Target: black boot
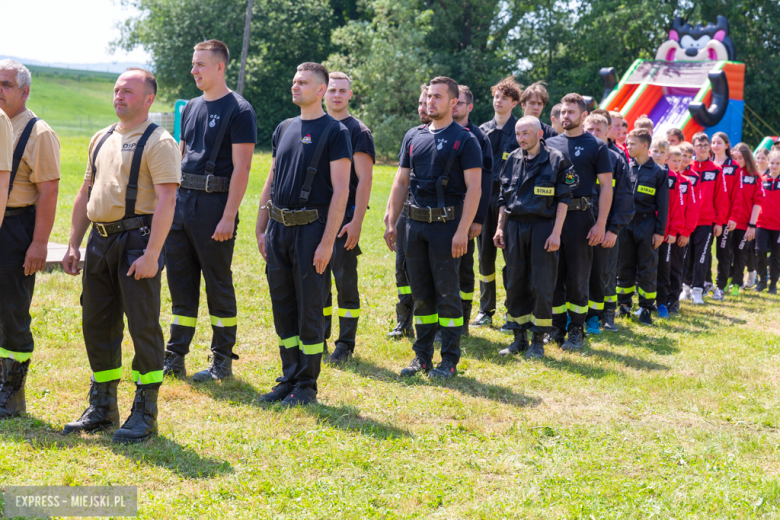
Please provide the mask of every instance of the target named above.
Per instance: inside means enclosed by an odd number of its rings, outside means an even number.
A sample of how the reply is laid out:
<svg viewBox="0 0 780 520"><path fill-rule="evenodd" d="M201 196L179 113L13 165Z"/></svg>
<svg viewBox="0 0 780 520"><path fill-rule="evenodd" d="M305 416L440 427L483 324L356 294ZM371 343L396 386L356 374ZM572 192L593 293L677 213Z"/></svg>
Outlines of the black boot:
<svg viewBox="0 0 780 520"><path fill-rule="evenodd" d="M615 316L615 310L605 310L603 316L603 329L606 331L616 332L618 329L614 322Z"/></svg>
<svg viewBox="0 0 780 520"><path fill-rule="evenodd" d="M258 398L259 403L264 404L279 402L283 401L294 389L294 384L287 382L282 382L275 386L269 393L262 395Z"/></svg>
<svg viewBox="0 0 780 520"><path fill-rule="evenodd" d="M561 347L562 350L567 351L578 351L582 350L583 346L584 336L583 329L577 326L573 325L569 328L568 338Z"/></svg>
<svg viewBox="0 0 780 520"><path fill-rule="evenodd" d="M26 412L25 387L25 382L30 361L20 362L10 358L2 358L0 365L0 419L18 416Z"/></svg>
<svg viewBox="0 0 780 520"><path fill-rule="evenodd" d="M157 432L157 422L158 410L157 403L159 386L152 388L145 385L137 385L134 401L130 415L121 428L116 431L113 436L112 442L119 443L137 443L145 440Z"/></svg>
<svg viewBox="0 0 780 520"><path fill-rule="evenodd" d="M514 342L506 348L499 351L499 354L503 356L508 356L513 354L522 353L526 351L529 346L526 331L513 330L514 334Z"/></svg>
<svg viewBox="0 0 780 520"><path fill-rule="evenodd" d="M546 335L544 342L549 344L552 343L556 344L560 346L564 343L566 339L566 335L564 331L556 327L552 327L551 331Z"/></svg>
<svg viewBox="0 0 780 520"><path fill-rule="evenodd" d="M402 304L396 303L397 323L393 330L387 335L388 339L400 339L404 337L415 338L413 322L413 309Z"/></svg>
<svg viewBox="0 0 780 520"><path fill-rule="evenodd" d="M304 388L297 386L295 386L289 395L281 401L281 406L286 407L301 406L311 404L317 404L317 392L311 388Z"/></svg>
<svg viewBox="0 0 780 520"><path fill-rule="evenodd" d="M185 360L184 356L174 352L166 350L165 355L163 369L163 375L170 375L182 379L186 377L186 373Z"/></svg>
<svg viewBox="0 0 780 520"><path fill-rule="evenodd" d="M210 367L204 370L196 373L193 377L193 381L200 382L204 382L220 380L233 377L232 368L232 363L233 359L230 357L215 353L210 356L212 363Z"/></svg>
<svg viewBox="0 0 780 520"><path fill-rule="evenodd" d="M465 336L469 336L469 328L470 318L472 310L472 301L466 301L462 301L463 320L462 335Z"/></svg>
<svg viewBox="0 0 780 520"><path fill-rule="evenodd" d="M531 359L540 359L544 357L544 333L540 332L534 332L532 336L532 340L530 345L528 349L525 354L526 358Z"/></svg>
<svg viewBox="0 0 780 520"><path fill-rule="evenodd" d="M90 384L88 407L82 414L79 420L66 424L62 433L65 435L76 432L94 432L117 427L119 423L119 416L117 404L117 394L118 380L101 383L97 383L92 377Z"/></svg>
<svg viewBox="0 0 780 520"><path fill-rule="evenodd" d="M340 365L346 362L351 358L353 354L353 350L345 344L336 342L336 347L334 351L329 357L325 359L325 363L329 365Z"/></svg>
<svg viewBox="0 0 780 520"><path fill-rule="evenodd" d="M777 294L777 283L776 281L772 281L769 285L768 294L775 295Z"/></svg>

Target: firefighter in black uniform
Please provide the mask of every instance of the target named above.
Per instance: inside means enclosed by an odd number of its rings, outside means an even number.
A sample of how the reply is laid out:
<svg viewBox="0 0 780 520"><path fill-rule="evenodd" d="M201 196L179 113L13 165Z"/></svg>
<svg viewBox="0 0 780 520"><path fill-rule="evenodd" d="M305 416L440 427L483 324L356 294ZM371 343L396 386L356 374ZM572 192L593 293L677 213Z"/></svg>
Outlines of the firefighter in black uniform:
<svg viewBox="0 0 780 520"><path fill-rule="evenodd" d="M304 63L298 66L292 85L293 102L301 108L301 116L283 121L276 129L272 138L272 167L263 189L256 230L259 251L267 263L266 270L282 364L282 374L272 391L260 397L260 403L282 402L283 407L315 403L318 390L317 381L320 371L325 338L325 320L323 314L331 283L329 267L337 235L342 227L348 199L352 152L349 131L345 126L323 111L322 104L329 82L328 73L324 66L316 63Z"/></svg>
<svg viewBox="0 0 780 520"><path fill-rule="evenodd" d="M635 129L628 134L627 145L631 159L629 176L634 180L634 193L636 213L631 223L622 230L619 245L619 260L617 288L621 315L630 316L633 295L638 289L640 310L640 322L648 325L652 324L651 313L657 293L657 281L658 249L665 239L669 200L668 172L655 163L649 155L649 149L652 142L652 133L643 129Z"/></svg>
<svg viewBox="0 0 780 520"><path fill-rule="evenodd" d="M181 122L182 183L178 193L175 217L165 246L167 274L172 303L172 320L165 358L165 373L181 377L186 376L185 363L197 322L201 274L205 281L208 307L213 335L211 345L211 365L193 376L193 381L204 382L232 377L232 361L239 358L233 351L236 342L237 310L231 270L239 208L246 190L257 133L255 112L247 101L226 86L225 72L229 59L228 49L223 42L211 40L195 45L192 72L198 87L205 94L188 102L183 112Z"/></svg>
<svg viewBox="0 0 780 520"><path fill-rule="evenodd" d="M395 223L402 208L407 211L406 260L415 305L414 314L417 338L413 347L416 355L410 366L401 370L401 375L413 375L421 371L430 372L429 377L450 378L456 374L456 367L460 357L460 338L463 326L463 318L459 287L460 258L466 253L468 246L468 232L479 205L483 162L478 141L469 131L452 121L452 109L458 104L458 84L450 78L438 77L431 80L428 92L428 111L433 121L430 127L419 132L402 152L400 167L392 188L385 240L391 250L395 249L396 237ZM431 370L434 338L437 327L441 328L442 360L435 370ZM404 205L410 191L409 203Z"/></svg>
<svg viewBox="0 0 780 520"><path fill-rule="evenodd" d="M375 153L373 138L370 130L359 120L348 113L348 103L352 96L351 79L343 72L330 72L329 77L329 84L325 99L326 107L329 115L342 123L349 130L353 155L349 187L349 197L343 224L335 242L333 255L330 267L334 275L338 296L339 335L334 352L326 359L326 363L338 364L344 362L353 354L359 316L361 311L357 269L359 256L361 252L358 242L360 238L362 225L367 210L371 191ZM326 340L330 337L332 318L332 292L329 293L325 308L326 330L325 336Z"/></svg>
<svg viewBox="0 0 780 520"><path fill-rule="evenodd" d="M544 354L543 339L552 327L552 301L557 273L561 232L576 181L571 164L561 153L548 147L543 140L543 130L537 117L524 116L516 123L516 134L520 149L511 153L501 173L501 184L499 224L494 238L496 246L504 250L506 259L507 322L514 333L514 341L499 354L524 353L529 358L541 358ZM528 345L527 330L532 331L532 343Z"/></svg>
<svg viewBox="0 0 780 520"><path fill-rule="evenodd" d="M489 141L478 127L470 120L469 115L473 108L473 94L467 85L459 85L459 93L458 102L452 113L454 121L466 128L477 138L482 152L483 162L480 202L474 220L469 230L469 240L467 252L461 259L459 275L460 281L460 291L463 313L463 335L469 335L468 330L471 314L475 281L474 270L474 259L475 239L480 236L484 221L490 204L493 181L492 172L492 163L493 159Z"/></svg>
<svg viewBox="0 0 780 520"><path fill-rule="evenodd" d="M31 324L30 308L35 284L35 273L44 269L46 263L48 239L54 223L60 175L60 146L57 136L51 128L26 107L31 85L31 72L21 63L9 59L0 61L0 83L3 87L3 95L0 99L0 119L0 133L9 128L1 124L10 119L11 132L7 134L8 143L14 142L13 155L8 157L11 161L9 186L0 187L3 194L8 196L7 205L0 214L4 216L5 225L0 226L0 322L0 419L17 415L26 411L25 392L25 378L34 348Z"/></svg>
<svg viewBox="0 0 780 520"><path fill-rule="evenodd" d="M594 246L601 246L606 232L606 226L612 202L612 164L606 143L585 132L582 125L586 112L586 104L579 94L571 93L561 99L561 124L566 132L547 141L548 147L557 149L573 164L575 177L579 185L574 191L569 208L569 214L563 227L558 267L558 275L553 307L553 327L548 339L559 344L565 350L580 350L583 345L584 333L583 329L587 313L590 275ZM600 187L597 217L593 207L597 180ZM570 322L567 328L567 313ZM568 338L564 337L568 328Z"/></svg>
<svg viewBox="0 0 780 520"><path fill-rule="evenodd" d="M490 142L493 156L493 185L491 191L491 201L478 242L480 285L480 310L471 325L477 327L492 326L496 307L496 263L497 249L493 240L497 227L499 211L497 203L500 190L499 173L510 153L519 148L514 133L517 120L512 111L520 101L521 88L512 77L508 77L492 87L494 117L491 121L481 124L480 128ZM502 327L506 332L510 332L506 323Z"/></svg>
<svg viewBox="0 0 780 520"><path fill-rule="evenodd" d="M388 339L399 339L403 337L414 338L413 315L414 303L412 297L406 269L405 248L404 248L406 224L406 215L402 211L395 226L397 231L395 255L395 275L399 301L396 305L396 325L388 335ZM418 102L418 114L421 124L410 129L404 136L399 153L399 162L404 149L412 138L416 136L431 120L428 114L427 105L427 84L423 83L421 87L421 92ZM389 211L385 210L385 218L389 215Z"/></svg>
<svg viewBox="0 0 780 520"><path fill-rule="evenodd" d="M546 88L546 83L541 81L533 84L524 90L520 97L520 103L524 116L532 116L540 119L543 111L549 101L549 94ZM546 124L540 120L540 123L545 141L552 137L558 136L558 132L551 126Z"/></svg>
<svg viewBox="0 0 780 520"><path fill-rule="evenodd" d="M623 152L612 148L612 142L606 135L611 126L610 114L605 110L598 109L592 112L585 120L584 131L608 144L613 168L613 198L604 239L601 244L593 247L593 259L589 284L589 293L587 327L587 334L601 334L600 321L604 321L605 330L611 330L614 323L614 314L606 315L606 298L614 293L616 280L617 256L617 238L621 229L630 222L634 212L633 187L628 181L627 166ZM597 186L594 207L598 207L599 186Z"/></svg>
<svg viewBox="0 0 780 520"><path fill-rule="evenodd" d="M132 378L137 387L130 417L113 435L113 442L140 442L157 431L157 396L163 378L164 338L159 322L163 245L172 223L180 174L180 154L174 138L164 130L148 120L148 111L154 100L157 86L153 74L136 68L123 74L117 80L114 92L114 107L120 122L95 134L90 143L86 176L74 203L68 252L62 262L65 273L79 275L80 245L88 226L92 222L84 263L82 302L84 341L93 374L89 394L89 406L78 420L67 424L62 433L95 431L114 427L118 424L117 386L122 374L123 313L126 317L135 352L132 364Z"/></svg>

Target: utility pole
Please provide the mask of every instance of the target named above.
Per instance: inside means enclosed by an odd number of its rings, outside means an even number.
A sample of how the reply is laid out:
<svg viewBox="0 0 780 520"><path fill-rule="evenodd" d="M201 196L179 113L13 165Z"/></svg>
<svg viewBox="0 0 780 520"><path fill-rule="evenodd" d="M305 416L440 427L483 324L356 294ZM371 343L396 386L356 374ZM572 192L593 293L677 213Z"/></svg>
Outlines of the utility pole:
<svg viewBox="0 0 780 520"><path fill-rule="evenodd" d="M248 51L251 28L251 24L253 7L254 0L248 0L247 12L245 26L241 60L238 83L236 91L238 94L243 96L243 92L245 80L245 73Z"/></svg>

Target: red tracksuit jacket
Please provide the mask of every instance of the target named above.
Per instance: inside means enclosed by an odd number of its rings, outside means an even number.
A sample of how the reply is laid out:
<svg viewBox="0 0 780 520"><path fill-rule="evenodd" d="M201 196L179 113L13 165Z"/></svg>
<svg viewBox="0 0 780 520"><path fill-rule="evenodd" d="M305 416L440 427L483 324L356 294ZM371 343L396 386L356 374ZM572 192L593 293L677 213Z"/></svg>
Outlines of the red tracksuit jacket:
<svg viewBox="0 0 780 520"><path fill-rule="evenodd" d="M669 206L666 230L664 237L671 235L677 236L685 226L685 216L684 197L680 190L682 180L680 175L669 169L668 174L669 200Z"/></svg>
<svg viewBox="0 0 780 520"><path fill-rule="evenodd" d="M773 178L769 176L764 177L762 185L764 194L761 204L761 210L756 225L760 228L776 231L780 231L780 178Z"/></svg>
<svg viewBox="0 0 780 520"><path fill-rule="evenodd" d="M757 204L760 205L764 196L764 192L762 186L762 178L759 176L752 176L739 169L739 182L736 186L733 195L733 199L732 209L729 220L737 223L736 229L747 230L747 225L751 217L753 206Z"/></svg>
<svg viewBox="0 0 780 520"><path fill-rule="evenodd" d="M720 167L709 160L701 162L694 160L691 164L692 170L699 174L699 189L697 193L701 198L698 226L726 225L729 214L730 204L728 189L725 178Z"/></svg>
<svg viewBox="0 0 780 520"><path fill-rule="evenodd" d="M688 185L685 202L685 223L684 230L679 234L688 238L698 225L700 216L701 205L700 180L699 174L689 167L681 174L688 181Z"/></svg>
<svg viewBox="0 0 780 520"><path fill-rule="evenodd" d="M727 157L723 164L722 163L721 168L729 197L728 214L730 214L736 197L735 193L739 185L740 175L740 166L732 159Z"/></svg>

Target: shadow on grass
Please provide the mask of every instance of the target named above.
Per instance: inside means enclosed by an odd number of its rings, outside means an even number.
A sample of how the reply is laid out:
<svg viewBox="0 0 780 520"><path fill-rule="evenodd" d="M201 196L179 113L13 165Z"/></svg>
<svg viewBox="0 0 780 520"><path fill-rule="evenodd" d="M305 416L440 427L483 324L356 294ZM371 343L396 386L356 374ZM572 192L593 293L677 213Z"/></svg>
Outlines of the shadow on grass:
<svg viewBox="0 0 780 520"><path fill-rule="evenodd" d="M253 404L260 393L253 385L236 377L232 377L223 381L195 382L190 378L186 379L184 382L197 392L215 399L226 401L231 404L237 403L246 404Z"/></svg>
<svg viewBox="0 0 780 520"><path fill-rule="evenodd" d="M73 448L106 449L132 460L141 465L150 465L166 469L184 478L193 479L210 478L235 472L228 462L200 455L190 448L182 445L172 439L159 434L139 444L116 444L111 442L113 430L91 434L73 434L66 436L62 435L60 427L56 427L46 421L29 415L0 421L0 439L9 441L26 442L35 450L59 450Z"/></svg>
<svg viewBox="0 0 780 520"><path fill-rule="evenodd" d="M380 381L391 382L410 387L421 386L441 386L474 397L483 398L520 407L535 407L542 403L539 397L532 397L516 393L508 388L497 385L484 383L473 378L460 374L449 380L440 382L433 381L424 376L404 377L395 372L374 364L367 360L362 359L344 366L344 370L349 370L361 376Z"/></svg>
<svg viewBox="0 0 780 520"><path fill-rule="evenodd" d="M621 363L628 367L640 370L670 370L668 366L628 355L621 354L606 350L602 350L591 347L585 350L585 354L594 355L607 360L617 363Z"/></svg>
<svg viewBox="0 0 780 520"><path fill-rule="evenodd" d="M354 432L367 436L385 440L413 436L411 432L390 424L380 422L360 415L360 410L354 405L344 405L336 406L320 403L312 406L305 406L294 408L313 417L318 423L345 431ZM265 406L264 408L281 412L287 410L277 405Z"/></svg>

